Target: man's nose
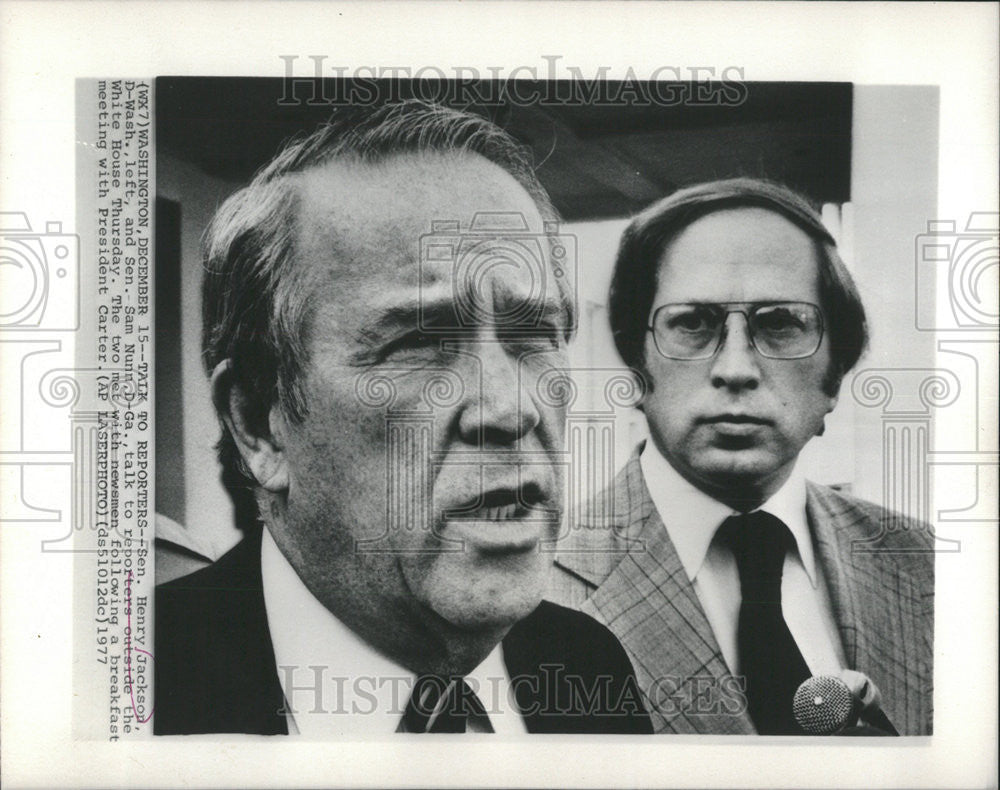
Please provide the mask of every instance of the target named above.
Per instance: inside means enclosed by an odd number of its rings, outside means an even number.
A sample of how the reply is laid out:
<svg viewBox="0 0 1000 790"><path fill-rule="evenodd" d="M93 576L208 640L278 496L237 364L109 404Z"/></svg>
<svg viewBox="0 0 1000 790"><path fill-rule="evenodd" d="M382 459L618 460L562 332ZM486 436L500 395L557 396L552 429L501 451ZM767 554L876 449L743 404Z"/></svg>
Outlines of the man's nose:
<svg viewBox="0 0 1000 790"><path fill-rule="evenodd" d="M722 330L721 346L713 360L711 371L711 380L714 387L736 390L741 389L755 389L759 384L761 375L758 355L752 344L747 319L740 313L730 313Z"/></svg>
<svg viewBox="0 0 1000 790"><path fill-rule="evenodd" d="M466 381L467 395L459 425L464 441L477 446L481 444L501 445L510 444L529 433L538 425L540 418L536 405L519 374L518 363L501 342L494 340L476 344L470 351L478 360L478 364L470 365L470 372Z"/></svg>

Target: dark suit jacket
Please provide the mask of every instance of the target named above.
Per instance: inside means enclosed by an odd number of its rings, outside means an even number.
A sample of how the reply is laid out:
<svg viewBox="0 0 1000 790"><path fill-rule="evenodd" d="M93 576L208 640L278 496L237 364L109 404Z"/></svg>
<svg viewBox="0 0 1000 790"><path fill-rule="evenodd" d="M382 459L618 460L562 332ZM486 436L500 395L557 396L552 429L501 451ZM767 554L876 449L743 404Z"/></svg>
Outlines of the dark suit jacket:
<svg viewBox="0 0 1000 790"><path fill-rule="evenodd" d="M260 533L246 538L212 566L156 588L154 734L229 733L287 734L282 692L267 623L260 570ZM527 729L533 733L652 733L627 654L608 630L587 615L544 601L533 613L513 627L503 641L504 658Z"/></svg>
<svg viewBox="0 0 1000 790"><path fill-rule="evenodd" d="M631 657L657 733L755 734L738 680L730 674L696 592L681 563L663 522L673 516L657 512L643 477L637 451L607 490L590 503L584 516L560 542L550 598L560 603L582 609L610 627ZM810 483L807 492L807 515L818 561L829 587L833 611L848 667L867 674L881 691L883 709L901 734L928 735L932 728L934 540L930 527L853 497Z"/></svg>

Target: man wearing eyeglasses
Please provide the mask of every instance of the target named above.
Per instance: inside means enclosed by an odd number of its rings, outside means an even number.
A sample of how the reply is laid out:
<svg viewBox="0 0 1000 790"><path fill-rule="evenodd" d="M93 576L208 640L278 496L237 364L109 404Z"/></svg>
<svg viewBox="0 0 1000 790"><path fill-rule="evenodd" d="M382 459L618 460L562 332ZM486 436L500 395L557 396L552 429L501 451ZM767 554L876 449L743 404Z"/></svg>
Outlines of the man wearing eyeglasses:
<svg viewBox="0 0 1000 790"><path fill-rule="evenodd" d="M609 312L615 343L624 361L645 379L646 393L641 404L652 435L560 546L553 598L582 608L610 626L631 656L657 732L803 735L792 710L795 692L809 676L862 672L881 690L883 713L902 734L930 734L932 716L933 560L929 528L803 478L795 465L804 445L824 431L824 418L835 407L842 379L856 364L867 343L866 316L857 290L817 212L800 196L784 187L758 180L734 179L682 189L636 216L623 235L612 279Z"/></svg>

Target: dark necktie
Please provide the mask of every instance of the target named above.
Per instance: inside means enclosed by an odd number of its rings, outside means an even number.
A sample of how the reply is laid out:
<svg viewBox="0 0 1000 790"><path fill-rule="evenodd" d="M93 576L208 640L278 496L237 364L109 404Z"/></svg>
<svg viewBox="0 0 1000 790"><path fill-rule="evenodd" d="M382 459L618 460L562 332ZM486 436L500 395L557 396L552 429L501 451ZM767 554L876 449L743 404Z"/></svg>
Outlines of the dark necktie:
<svg viewBox="0 0 1000 790"><path fill-rule="evenodd" d="M785 523L770 514L758 511L728 518L720 528L720 534L732 549L739 571L742 598L738 626L738 646L741 671L746 680L749 713L759 734L803 734L793 717L793 699L798 686L811 675L784 619L781 601L781 586L783 566L787 551L794 546L794 540Z"/></svg>
<svg viewBox="0 0 1000 790"><path fill-rule="evenodd" d="M479 699L465 680L461 676L445 677L434 675L421 675L416 680L408 703L403 715L403 728L405 732L418 733L455 733L466 732L469 719L476 719L485 732L493 732L486 710Z"/></svg>

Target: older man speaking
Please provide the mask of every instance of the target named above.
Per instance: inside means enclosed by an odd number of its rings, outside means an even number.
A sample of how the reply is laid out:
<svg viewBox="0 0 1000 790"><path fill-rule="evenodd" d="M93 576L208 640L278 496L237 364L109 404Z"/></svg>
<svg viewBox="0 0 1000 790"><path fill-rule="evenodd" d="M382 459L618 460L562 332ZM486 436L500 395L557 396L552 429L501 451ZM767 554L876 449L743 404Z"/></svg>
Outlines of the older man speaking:
<svg viewBox="0 0 1000 790"><path fill-rule="evenodd" d="M648 732L627 656L609 631L585 615L541 602L551 555L541 548L558 534L564 413L536 396L539 375L563 363L574 311L550 222L555 215L524 154L509 136L483 118L413 101L369 108L345 108L315 133L286 147L252 182L222 205L208 233L204 290L204 357L223 431L219 458L254 489L263 525L213 566L160 587L157 597L155 726L158 733L232 732L326 734L403 732Z"/></svg>

